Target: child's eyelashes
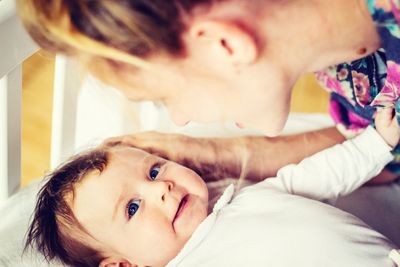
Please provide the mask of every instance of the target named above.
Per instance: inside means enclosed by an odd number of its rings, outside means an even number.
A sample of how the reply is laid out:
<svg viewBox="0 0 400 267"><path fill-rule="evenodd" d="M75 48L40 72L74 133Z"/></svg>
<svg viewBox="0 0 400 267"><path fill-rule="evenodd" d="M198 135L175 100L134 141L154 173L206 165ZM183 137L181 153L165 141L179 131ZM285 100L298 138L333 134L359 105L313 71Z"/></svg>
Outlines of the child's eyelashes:
<svg viewBox="0 0 400 267"><path fill-rule="evenodd" d="M141 201L140 199L135 199L137 200L130 200L127 204L125 210L126 208L126 212L128 219L131 219L136 213L139 209ZM153 181L156 180L160 172L161 168L162 162L158 162L154 164L151 167L148 172L149 179Z"/></svg>
<svg viewBox="0 0 400 267"><path fill-rule="evenodd" d="M160 171L160 167L159 164L155 164L157 165L153 165L150 169L149 172L149 176L151 180L155 180L157 177Z"/></svg>
<svg viewBox="0 0 400 267"><path fill-rule="evenodd" d="M139 209L141 200L133 200L129 201L126 207L126 213L129 219L130 219L135 215L138 210Z"/></svg>

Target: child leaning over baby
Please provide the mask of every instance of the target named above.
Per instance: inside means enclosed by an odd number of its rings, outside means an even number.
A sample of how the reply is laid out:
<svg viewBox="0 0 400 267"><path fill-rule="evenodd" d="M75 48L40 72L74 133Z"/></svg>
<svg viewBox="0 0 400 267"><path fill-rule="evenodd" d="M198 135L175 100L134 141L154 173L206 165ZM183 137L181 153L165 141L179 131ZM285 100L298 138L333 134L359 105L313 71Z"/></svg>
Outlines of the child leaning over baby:
<svg viewBox="0 0 400 267"><path fill-rule="evenodd" d="M71 266L237 266L356 267L396 266L388 257L389 252L395 247L388 239L371 229L354 216L319 201L334 198L351 192L379 173L386 164L392 160L391 150L399 141L399 127L390 109L378 111L376 119L376 131L370 127L358 137L318 153L296 165L289 165L281 169L276 176L240 190L234 198L233 186L229 186L215 205L212 212L208 212L208 191L205 183L194 171L143 151L124 145L102 146L73 158L51 174L49 180L40 192L32 224L28 233L27 245L35 245L48 259L57 258Z"/></svg>

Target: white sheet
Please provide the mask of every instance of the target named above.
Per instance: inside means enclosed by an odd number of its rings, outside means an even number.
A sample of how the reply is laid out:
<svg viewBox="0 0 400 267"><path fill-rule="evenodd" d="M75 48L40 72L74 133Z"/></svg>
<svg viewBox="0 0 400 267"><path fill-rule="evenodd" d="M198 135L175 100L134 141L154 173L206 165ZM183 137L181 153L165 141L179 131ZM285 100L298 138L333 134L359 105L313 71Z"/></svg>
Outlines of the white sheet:
<svg viewBox="0 0 400 267"><path fill-rule="evenodd" d="M170 121L167 113L162 109L150 103L138 104L131 104L117 92L110 88L105 87L94 80L88 80L79 98L77 143L78 147L86 147L86 142L95 143L109 136L124 134L139 130L158 130L166 132L179 132L197 136L206 136L215 135L220 136L250 134L258 134L252 131L239 129L231 124L218 125L214 124L206 126L192 123L182 128L175 127ZM0 209L1 218L0 223L0 266L16 266L20 267L29 266L48 266L41 255L34 253L29 253L21 257L25 233L35 202L35 196L41 183L34 183L1 204ZM390 238L394 242L400 246L400 233L397 228L400 223L400 185L396 183L389 186L371 187L364 187L349 196L337 201L337 206L358 216L374 228ZM310 115L304 114L292 114L285 129L286 134L325 127L333 124L325 113ZM225 188L224 181L212 185L213 194L217 194L221 188ZM57 266L55 263L50 266Z"/></svg>
<svg viewBox="0 0 400 267"><path fill-rule="evenodd" d="M36 200L36 195L41 186L41 182L36 182L25 188L1 204L0 209L0 214L2 214L0 222L0 266L9 267L28 267L61 266L55 263L50 265L45 261L43 256L35 251L29 252L23 255L24 241L25 235L30 217L34 208Z"/></svg>

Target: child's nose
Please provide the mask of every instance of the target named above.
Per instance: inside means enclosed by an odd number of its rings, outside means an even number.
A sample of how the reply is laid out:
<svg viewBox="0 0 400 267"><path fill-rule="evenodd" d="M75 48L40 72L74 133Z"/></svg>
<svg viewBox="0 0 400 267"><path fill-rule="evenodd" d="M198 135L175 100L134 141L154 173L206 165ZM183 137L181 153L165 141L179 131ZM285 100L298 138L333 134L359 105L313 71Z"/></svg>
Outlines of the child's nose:
<svg viewBox="0 0 400 267"><path fill-rule="evenodd" d="M158 202L161 201L161 203L163 203L167 201L170 193L174 186L172 182L168 181L156 181L157 191L156 197Z"/></svg>

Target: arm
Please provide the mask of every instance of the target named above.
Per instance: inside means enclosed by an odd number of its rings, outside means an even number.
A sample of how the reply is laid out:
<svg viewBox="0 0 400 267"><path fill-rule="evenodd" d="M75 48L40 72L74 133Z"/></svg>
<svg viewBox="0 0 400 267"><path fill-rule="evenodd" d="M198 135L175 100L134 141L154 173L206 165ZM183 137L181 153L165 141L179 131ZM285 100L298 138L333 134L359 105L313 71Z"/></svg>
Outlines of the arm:
<svg viewBox="0 0 400 267"><path fill-rule="evenodd" d="M248 155L247 163L248 161L247 169L249 170L247 178L255 181L259 181L263 180L267 177L274 177L279 169L289 164L298 163L305 158L331 146L341 143L346 140L339 131L334 127L297 134L273 138L261 137L244 137L243 140L245 152L241 154L241 160L246 160L246 155Z"/></svg>
<svg viewBox="0 0 400 267"><path fill-rule="evenodd" d="M108 143L120 143L137 147L184 165L198 172L206 181L210 181L228 177L232 177L239 178L242 173L245 177L254 181L259 181L263 180L267 177L275 176L278 170L285 165L292 163L297 163L304 158L333 145L344 141L343 136L333 127L320 130L287 136L283 136L272 138L260 136L252 136L225 138L195 138L187 136L175 134L163 134L155 132L150 132L114 138L107 140Z"/></svg>
<svg viewBox="0 0 400 267"><path fill-rule="evenodd" d="M391 149L373 128L369 127L360 135L341 144L325 150L305 159L297 165L289 165L283 168L278 172L277 179L271 182L276 185L291 193L319 200L324 199L335 198L341 195L349 194L381 171L387 163L391 161L394 157L390 154Z"/></svg>
<svg viewBox="0 0 400 267"><path fill-rule="evenodd" d="M361 135L345 142L341 145L337 145L333 147L320 152L304 160L299 165L290 165L280 170L276 179L270 182L276 185L291 193L317 199L333 198L342 195L350 193L359 187L367 181L378 174L393 157L390 152L397 143L400 137L399 128L396 118L392 118L392 109L386 109L378 112L375 122L377 128L377 132L371 127L367 128Z"/></svg>

